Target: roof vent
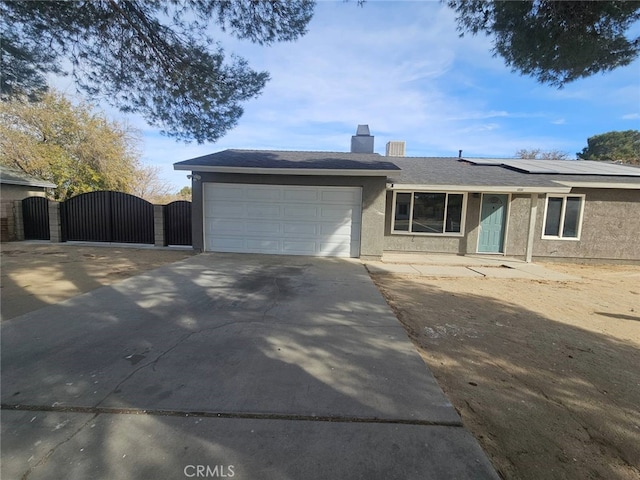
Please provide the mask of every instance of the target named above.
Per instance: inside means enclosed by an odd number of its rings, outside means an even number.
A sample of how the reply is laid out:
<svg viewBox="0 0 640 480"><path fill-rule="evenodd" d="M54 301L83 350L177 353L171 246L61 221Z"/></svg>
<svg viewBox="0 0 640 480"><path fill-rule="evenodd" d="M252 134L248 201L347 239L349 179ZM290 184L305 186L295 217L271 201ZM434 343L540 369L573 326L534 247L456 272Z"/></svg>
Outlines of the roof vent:
<svg viewBox="0 0 640 480"><path fill-rule="evenodd" d="M405 155L406 144L405 141L389 141L386 145L386 156L400 157L404 157Z"/></svg>
<svg viewBox="0 0 640 480"><path fill-rule="evenodd" d="M351 143L351 153L373 153L374 149L374 137L370 135L369 125L358 125L357 128L356 135L352 136Z"/></svg>

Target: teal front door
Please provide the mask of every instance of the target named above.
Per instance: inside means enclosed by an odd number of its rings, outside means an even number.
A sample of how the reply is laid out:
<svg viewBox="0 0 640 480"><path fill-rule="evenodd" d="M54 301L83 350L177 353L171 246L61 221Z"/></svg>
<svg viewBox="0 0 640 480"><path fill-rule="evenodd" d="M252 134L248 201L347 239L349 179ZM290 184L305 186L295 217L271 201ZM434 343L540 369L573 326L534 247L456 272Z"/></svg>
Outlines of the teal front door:
<svg viewBox="0 0 640 480"><path fill-rule="evenodd" d="M480 230L478 249L478 253L503 253L504 239L504 227L505 223L508 199L508 195L500 194L484 194L482 198Z"/></svg>

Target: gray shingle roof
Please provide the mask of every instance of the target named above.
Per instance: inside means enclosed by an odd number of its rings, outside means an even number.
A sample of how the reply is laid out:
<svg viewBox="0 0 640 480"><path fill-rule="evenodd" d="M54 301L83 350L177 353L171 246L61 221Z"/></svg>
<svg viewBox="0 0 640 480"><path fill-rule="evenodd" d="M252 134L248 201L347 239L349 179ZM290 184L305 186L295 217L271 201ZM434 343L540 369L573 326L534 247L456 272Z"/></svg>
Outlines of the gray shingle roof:
<svg viewBox="0 0 640 480"><path fill-rule="evenodd" d="M457 185L480 186L502 186L506 187L529 186L549 187L558 186L554 182L539 175L529 175L497 166L474 165L460 160L456 157L445 158L439 157L403 157L401 158L394 158L394 162L401 168L401 172L390 175L387 180L391 183L425 185Z"/></svg>
<svg viewBox="0 0 640 480"><path fill-rule="evenodd" d="M5 184L19 185L48 188L55 188L56 186L54 183L31 176L19 170L0 165L0 183Z"/></svg>
<svg viewBox="0 0 640 480"><path fill-rule="evenodd" d="M350 170L382 170L395 171L399 168L384 157L377 154L366 154L334 152L248 150L231 149L175 163L174 166L185 167L225 167L248 168L293 169Z"/></svg>
<svg viewBox="0 0 640 480"><path fill-rule="evenodd" d="M388 182L398 184L429 185L453 185L507 187L557 187L560 182L585 182L630 183L638 183L640 189L640 178L623 176L579 175L526 173L514 170L498 165L475 165L455 157L394 157L393 162L401 168L400 172L389 174Z"/></svg>
<svg viewBox="0 0 640 480"><path fill-rule="evenodd" d="M562 182L573 183L605 182L609 184L638 184L640 189L640 177L591 175L579 175L528 173L510 168L499 164L476 164L457 157L386 157L374 154L335 152L303 151L251 150L231 149L175 163L174 168L184 170L214 169L218 167L244 169L285 170L332 171L369 171L387 175L388 182L397 185L436 185L479 187L493 187L517 190L518 186L532 189L560 187Z"/></svg>

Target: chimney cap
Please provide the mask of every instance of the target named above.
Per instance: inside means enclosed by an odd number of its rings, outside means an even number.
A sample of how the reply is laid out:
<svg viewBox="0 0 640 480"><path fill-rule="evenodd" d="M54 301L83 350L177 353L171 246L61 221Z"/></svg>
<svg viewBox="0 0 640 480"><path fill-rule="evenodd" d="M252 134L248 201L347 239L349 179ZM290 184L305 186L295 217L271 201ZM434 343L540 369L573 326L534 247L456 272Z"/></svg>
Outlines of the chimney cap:
<svg viewBox="0 0 640 480"><path fill-rule="evenodd" d="M359 136L369 136L370 134L370 130L368 124L359 124L357 127L356 135Z"/></svg>
<svg viewBox="0 0 640 480"><path fill-rule="evenodd" d="M370 133L369 126L365 124L366 125L358 125L357 128L356 135L351 137L351 153L374 153L374 137Z"/></svg>

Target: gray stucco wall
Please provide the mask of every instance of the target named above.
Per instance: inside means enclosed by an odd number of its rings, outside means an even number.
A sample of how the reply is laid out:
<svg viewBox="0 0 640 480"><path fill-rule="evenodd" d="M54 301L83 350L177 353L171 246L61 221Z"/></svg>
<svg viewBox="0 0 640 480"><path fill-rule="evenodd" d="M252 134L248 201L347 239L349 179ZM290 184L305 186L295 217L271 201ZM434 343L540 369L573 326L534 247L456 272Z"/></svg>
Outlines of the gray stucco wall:
<svg viewBox="0 0 640 480"><path fill-rule="evenodd" d="M574 189L571 193L586 194L586 200L580 241L564 240L542 239L546 194L537 195L537 209L533 245L533 260L544 260L559 259L589 261L640 261L640 190L590 189ZM481 200L479 195L469 194L467 198L465 237L446 237L391 234L392 204L392 192L387 192L386 198L387 214L385 222L384 251L388 251L466 254L476 253L479 229L479 213ZM524 258L529 230L529 219L531 204L531 194L513 194L510 199L505 248L505 255Z"/></svg>
<svg viewBox="0 0 640 480"><path fill-rule="evenodd" d="M563 258L589 261L598 260L625 261L623 260L640 261L640 190L590 189L579 189L574 188L571 193L586 194L586 199L580 240L550 240L541 238L544 212L545 196L541 196L538 205L538 218L536 224L536 234L534 242L534 259L544 259Z"/></svg>
<svg viewBox="0 0 640 480"><path fill-rule="evenodd" d="M385 200L386 177L364 177L320 176L237 174L193 172L201 176L200 180L192 181L192 225L193 249L200 251L204 250L203 230L203 209L202 184L206 182L256 184L296 185L323 186L345 186L362 187L362 223L360 257L364 259L373 259L382 257L384 240Z"/></svg>
<svg viewBox="0 0 640 480"><path fill-rule="evenodd" d="M513 256L517 257L526 255L526 247L528 236L531 205L531 198L529 194L525 195L519 195L513 194L509 206L509 216L506 237L505 250L504 255Z"/></svg>
<svg viewBox="0 0 640 480"><path fill-rule="evenodd" d="M389 191L386 195L386 212L384 236L384 251L389 252L420 252L441 253L462 254L475 253L477 248L480 201L480 195L467 194L467 203L464 236L409 235L405 234L391 234L393 211L392 205L393 199L393 192Z"/></svg>
<svg viewBox="0 0 640 480"><path fill-rule="evenodd" d="M45 197L45 189L41 187L37 187L21 185L7 184L2 183L0 191L2 201L6 201L21 200L32 196Z"/></svg>

